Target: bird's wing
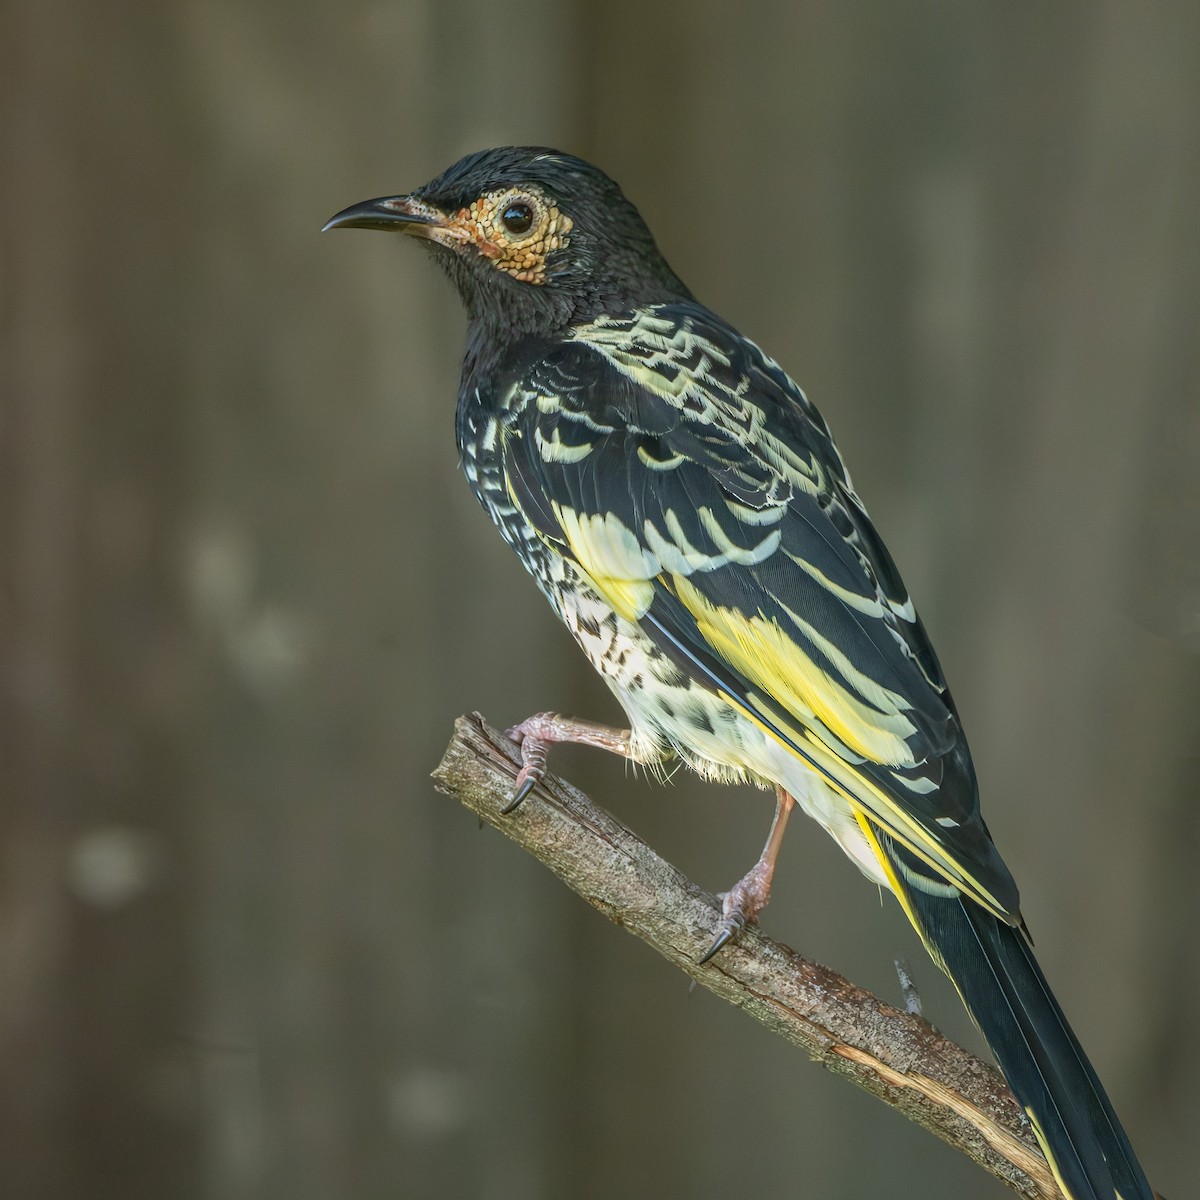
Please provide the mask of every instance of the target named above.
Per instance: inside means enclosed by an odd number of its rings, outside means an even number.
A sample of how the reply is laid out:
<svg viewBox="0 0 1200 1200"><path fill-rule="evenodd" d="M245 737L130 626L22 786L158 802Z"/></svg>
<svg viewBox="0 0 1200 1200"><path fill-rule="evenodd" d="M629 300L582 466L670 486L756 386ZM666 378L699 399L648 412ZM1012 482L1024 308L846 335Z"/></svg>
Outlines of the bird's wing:
<svg viewBox="0 0 1200 1200"><path fill-rule="evenodd" d="M854 491L824 421L786 374L751 343L698 305L681 303L593 322L524 373L509 392L502 453L511 497L547 542L575 561L617 613L633 621L686 672L725 698L812 767L849 800L882 859L872 822L907 849L905 874L924 873L933 889L952 884L1000 917L1016 920L1017 891L981 820L970 754L937 661L893 563Z"/></svg>

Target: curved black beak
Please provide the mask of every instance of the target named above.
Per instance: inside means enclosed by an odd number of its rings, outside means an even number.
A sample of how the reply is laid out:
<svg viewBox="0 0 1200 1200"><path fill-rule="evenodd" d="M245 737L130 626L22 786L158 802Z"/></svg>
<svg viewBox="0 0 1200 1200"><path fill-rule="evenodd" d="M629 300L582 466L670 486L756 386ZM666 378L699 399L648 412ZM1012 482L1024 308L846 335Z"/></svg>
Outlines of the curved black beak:
<svg viewBox="0 0 1200 1200"><path fill-rule="evenodd" d="M358 228L377 229L420 234L424 227L436 226L445 222L445 216L434 207L410 196L399 196L369 200L351 206L335 214L322 228L322 232L337 228Z"/></svg>

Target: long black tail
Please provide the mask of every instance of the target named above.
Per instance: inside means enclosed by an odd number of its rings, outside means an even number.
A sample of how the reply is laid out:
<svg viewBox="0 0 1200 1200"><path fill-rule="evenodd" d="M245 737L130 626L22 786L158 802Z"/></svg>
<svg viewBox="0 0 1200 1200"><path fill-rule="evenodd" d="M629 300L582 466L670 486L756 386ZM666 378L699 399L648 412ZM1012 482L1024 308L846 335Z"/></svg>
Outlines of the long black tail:
<svg viewBox="0 0 1200 1200"><path fill-rule="evenodd" d="M907 907L931 951L949 975L992 1050L1017 1099L1028 1114L1061 1188L1071 1200L1153 1200L1153 1194L1104 1090L1042 974L1025 935L959 894L936 894L901 882ZM892 842L888 848L903 865L907 853ZM898 879L914 878L902 869Z"/></svg>

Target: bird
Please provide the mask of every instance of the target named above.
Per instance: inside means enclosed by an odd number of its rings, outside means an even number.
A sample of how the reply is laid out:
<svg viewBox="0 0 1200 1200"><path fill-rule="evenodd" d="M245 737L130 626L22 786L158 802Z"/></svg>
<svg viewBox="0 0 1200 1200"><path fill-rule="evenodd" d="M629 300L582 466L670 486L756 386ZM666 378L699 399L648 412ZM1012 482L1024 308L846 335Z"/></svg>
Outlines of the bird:
<svg viewBox="0 0 1200 1200"><path fill-rule="evenodd" d="M570 742L596 746L652 769L680 761L710 781L753 783L775 793L775 815L761 857L723 897L720 927L705 962L754 921L767 902L784 828L795 805L825 828L867 878L894 895L937 965L948 974L1008 1080L1064 1195L1073 1200L1152 1200L1152 1192L1120 1121L1034 957L1016 885L981 816L978 784L963 726L936 655L888 549L872 524L821 412L775 361L694 296L666 260L638 211L609 176L583 159L550 148L513 146L473 152L412 193L363 201L333 215L324 229L361 228L405 233L428 249L448 274L467 309L467 341L454 421L461 465L477 499L620 703L630 723L624 730L547 711L509 729L522 758L508 812L539 784L552 745Z"/></svg>

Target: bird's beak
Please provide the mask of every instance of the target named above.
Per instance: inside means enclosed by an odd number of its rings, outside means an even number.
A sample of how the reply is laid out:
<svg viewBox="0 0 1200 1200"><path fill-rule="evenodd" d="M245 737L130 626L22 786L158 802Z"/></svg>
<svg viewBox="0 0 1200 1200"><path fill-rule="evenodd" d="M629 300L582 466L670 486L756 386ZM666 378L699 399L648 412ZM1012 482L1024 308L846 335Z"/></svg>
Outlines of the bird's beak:
<svg viewBox="0 0 1200 1200"><path fill-rule="evenodd" d="M337 213L323 227L322 232L337 228L362 228L395 231L429 237L432 231L446 224L446 215L433 206L411 196L399 196L369 200L351 206Z"/></svg>

